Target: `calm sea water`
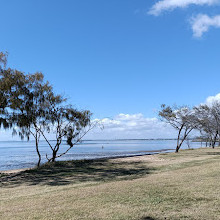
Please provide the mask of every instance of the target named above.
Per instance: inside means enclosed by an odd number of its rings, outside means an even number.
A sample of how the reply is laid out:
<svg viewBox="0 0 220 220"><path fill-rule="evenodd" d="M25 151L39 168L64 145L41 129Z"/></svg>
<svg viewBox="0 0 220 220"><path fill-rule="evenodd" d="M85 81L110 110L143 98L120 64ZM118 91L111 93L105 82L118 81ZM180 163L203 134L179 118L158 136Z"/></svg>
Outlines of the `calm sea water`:
<svg viewBox="0 0 220 220"><path fill-rule="evenodd" d="M153 154L157 153L161 151L166 152L174 151L176 144L176 140L94 140L90 141L86 140L72 148L67 154L58 160L70 160L89 159L104 158L113 157L128 156L149 154ZM0 142L0 170L6 170L35 167L37 161L37 155L35 149L34 141L8 141L6 142ZM40 151L42 155L42 162L46 162L46 154L51 155L51 151L46 142L42 141L40 143ZM190 148L196 148L201 147L201 143L190 142ZM68 148L65 144L61 146L61 152ZM189 148L185 143L182 148Z"/></svg>

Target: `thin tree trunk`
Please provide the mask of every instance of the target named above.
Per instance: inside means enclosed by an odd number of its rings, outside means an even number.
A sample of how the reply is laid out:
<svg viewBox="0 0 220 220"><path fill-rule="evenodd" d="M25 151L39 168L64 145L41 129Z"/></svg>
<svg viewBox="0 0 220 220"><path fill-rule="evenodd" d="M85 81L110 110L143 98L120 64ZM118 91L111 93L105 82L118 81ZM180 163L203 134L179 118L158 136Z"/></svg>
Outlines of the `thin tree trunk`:
<svg viewBox="0 0 220 220"><path fill-rule="evenodd" d="M184 141L186 137L185 136L179 145L176 149L176 153L178 153L180 148L181 148L182 144Z"/></svg>
<svg viewBox="0 0 220 220"><path fill-rule="evenodd" d="M59 147L57 147L57 148L53 150L52 159L51 157L51 162L55 162L55 161L57 157L57 153L59 149Z"/></svg>
<svg viewBox="0 0 220 220"><path fill-rule="evenodd" d="M179 153L178 152L180 148L179 143L181 132L183 128L184 125L183 124L180 128L178 133L177 144L176 148L175 153Z"/></svg>
<svg viewBox="0 0 220 220"><path fill-rule="evenodd" d="M35 127L35 133L30 130L30 132L33 136L35 139L35 146L38 157L38 161L37 165L38 169L40 167L41 159L41 155L39 149L39 144L40 134L38 134L38 129L36 125L34 125Z"/></svg>
<svg viewBox="0 0 220 220"><path fill-rule="evenodd" d="M41 155L39 149L38 143L38 139L37 135L35 139L36 145L36 149L38 156L38 160L37 167L39 168L40 167L41 159Z"/></svg>
<svg viewBox="0 0 220 220"><path fill-rule="evenodd" d="M191 129L187 130L189 131L185 130L183 139L182 139L180 143L179 144L179 140L178 141L177 144L178 142L177 147L175 152L178 153L178 152L186 138L187 138L189 134L193 129L192 127ZM180 131L178 136L178 140L180 136L181 131Z"/></svg>
<svg viewBox="0 0 220 220"><path fill-rule="evenodd" d="M212 146L213 150L215 147L215 146L218 134L218 131L216 131L216 134L213 141Z"/></svg>

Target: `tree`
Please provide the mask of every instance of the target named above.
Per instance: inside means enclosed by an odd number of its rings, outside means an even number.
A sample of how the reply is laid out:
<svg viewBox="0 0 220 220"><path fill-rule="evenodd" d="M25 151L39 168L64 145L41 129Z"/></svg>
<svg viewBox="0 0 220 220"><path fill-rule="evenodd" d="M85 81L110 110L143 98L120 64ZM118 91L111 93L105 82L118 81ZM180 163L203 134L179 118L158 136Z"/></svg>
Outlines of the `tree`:
<svg viewBox="0 0 220 220"><path fill-rule="evenodd" d="M1 67L0 80L0 92L1 112L0 123L4 125L4 128L14 125L16 125L17 129L13 129L13 135L18 134L23 139L26 137L28 141L31 135L34 137L36 150L38 157L38 167L40 166L41 160L41 155L39 149L39 141L41 137L45 139L52 151L52 155L49 159L47 154L48 162L54 162L55 159L64 155L90 131L97 123L90 123L91 114L89 110L81 111L74 108L70 105L66 105L66 100L63 96L55 94L52 87L48 82L44 80L44 75L38 72L34 74L26 74L15 69L6 68L7 59L7 54L0 53L0 61L4 66L4 68ZM64 140L66 140L68 146L68 149L60 153L60 149L61 145ZM55 134L56 144L53 146L49 140L48 136Z"/></svg>
<svg viewBox="0 0 220 220"><path fill-rule="evenodd" d="M13 134L18 134L23 140L25 136L29 140L31 134L35 140L36 151L38 155L38 162L37 166L40 166L41 159L41 155L39 151L39 145L40 135L39 128L44 129L46 126L44 120L44 114L45 100L47 100L47 95L52 93L52 88L48 82L44 82L44 77L42 73L28 74L26 75L22 72L8 68L3 70L1 74L0 86L1 90L4 94L3 96L5 101L4 111L2 115L7 118L8 121L20 129L13 129Z"/></svg>
<svg viewBox="0 0 220 220"><path fill-rule="evenodd" d="M67 153L74 145L80 141L89 130L95 125L90 123L90 119L91 115L90 111L79 111L70 105L63 105L66 103L66 99L60 95L55 95L52 87L47 81L45 82L43 74L38 72L34 74L26 74L15 69L6 68L7 60L7 54L0 53L0 64L3 64L4 68L1 65L0 80L0 124L4 126L4 128L11 127L16 125L17 129L13 129L13 134L18 134L23 139L26 137L28 141L31 135L34 137L35 141L36 151L38 155L38 161L37 165L40 166L41 156L39 149L39 143L40 137L43 137L49 145L52 151L52 157L47 161L55 161L55 159ZM66 151L59 154L61 143L65 138L69 147ZM46 134L51 134L51 133L55 134L56 142L55 146L52 146Z"/></svg>
<svg viewBox="0 0 220 220"><path fill-rule="evenodd" d="M41 128L40 131L52 151L52 156L50 157L47 155L48 162L54 162L58 158L64 155L88 133L96 124L90 122L91 113L87 110L83 111L79 111L71 106L72 105L62 106L58 105L56 99L50 100L50 104L48 107L48 112L46 116L46 123L51 124L51 129L47 130L47 135ZM47 137L48 132L54 134L56 142L53 146ZM61 145L64 139L69 147L61 153L59 153Z"/></svg>
<svg viewBox="0 0 220 220"><path fill-rule="evenodd" d="M176 150L175 152L177 153L181 147L183 143L186 139L192 130L196 128L195 119L195 117L192 111L187 107L173 107L167 106L164 104L160 106L162 107L161 111L159 111L159 115L161 119L170 125L174 128L178 130L177 143Z"/></svg>
<svg viewBox="0 0 220 220"><path fill-rule="evenodd" d="M6 53L0 52L0 68L2 69L1 65L3 64L4 68L5 67L7 63L7 59L8 55L6 51Z"/></svg>
<svg viewBox="0 0 220 220"><path fill-rule="evenodd" d="M7 53L0 52L0 127L2 127L5 129L11 128L12 127L12 123L9 119L9 113L7 109L8 98L9 98L7 93L6 91L8 87L6 81L5 83L1 76L2 76L3 72L4 73L7 62Z"/></svg>
<svg viewBox="0 0 220 220"><path fill-rule="evenodd" d="M207 137L207 138L210 143L210 147L211 145L214 149L217 139L219 139L220 129L220 104L219 102L215 102L211 105L203 104L196 107L194 107L195 114L197 118L198 129L202 135L203 136Z"/></svg>
<svg viewBox="0 0 220 220"><path fill-rule="evenodd" d="M10 78L10 82L13 82L8 91L10 98L8 102L9 107L13 112L11 119L19 128L18 132L15 128L13 134L18 134L22 139L27 136L28 140L31 134L35 140L36 151L38 155L38 167L40 166L41 156L39 149L39 141L41 136L46 140L52 151L52 157L48 161L55 161L55 159L67 153L88 131L82 134L82 129L89 125L91 113L88 111L78 111L70 106L64 106L66 99L59 95L55 95L52 88L48 82L44 82L44 77L42 73L38 73L25 75L17 71L13 71L4 78L4 82ZM64 137L67 139L67 144L70 146L67 152L57 155ZM50 134L55 132L56 145L52 146L46 134ZM75 143L72 143L74 139Z"/></svg>

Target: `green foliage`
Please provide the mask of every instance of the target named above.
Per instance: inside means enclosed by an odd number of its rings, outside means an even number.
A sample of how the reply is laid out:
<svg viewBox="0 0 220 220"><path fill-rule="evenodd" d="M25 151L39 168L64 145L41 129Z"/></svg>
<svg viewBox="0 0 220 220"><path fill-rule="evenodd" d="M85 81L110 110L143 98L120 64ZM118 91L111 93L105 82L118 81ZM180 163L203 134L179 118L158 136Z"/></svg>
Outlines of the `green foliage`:
<svg viewBox="0 0 220 220"><path fill-rule="evenodd" d="M0 67L1 69L1 64L3 64L4 68L6 66L7 62L8 53L6 52L7 53L0 52Z"/></svg>
<svg viewBox="0 0 220 220"><path fill-rule="evenodd" d="M174 128L178 130L177 143L176 152L178 152L181 146L188 136L192 130L196 128L197 124L196 121L196 117L194 113L190 108L185 106L181 107L173 107L167 106L164 104L162 105L161 106L161 111L159 111L159 115L161 119L170 125Z"/></svg>
<svg viewBox="0 0 220 220"><path fill-rule="evenodd" d="M41 135L46 140L52 151L52 161L54 161L60 148L63 139L66 139L69 146L71 149L84 135L84 128L90 124L90 119L91 115L90 111L79 111L71 106L65 104L67 100L63 96L55 94L52 87L49 82L44 80L44 76L40 71L33 74L26 74L15 69L6 68L7 60L7 54L0 53L0 62L4 67L0 66L0 126L4 128L10 128L15 127L20 129L13 129L13 135L18 134L23 140L25 137L29 140L31 134L34 138L36 143L36 148L40 162L41 157L38 146ZM57 141L55 146L51 145L47 137L47 133L54 133ZM63 151L62 155L66 153Z"/></svg>

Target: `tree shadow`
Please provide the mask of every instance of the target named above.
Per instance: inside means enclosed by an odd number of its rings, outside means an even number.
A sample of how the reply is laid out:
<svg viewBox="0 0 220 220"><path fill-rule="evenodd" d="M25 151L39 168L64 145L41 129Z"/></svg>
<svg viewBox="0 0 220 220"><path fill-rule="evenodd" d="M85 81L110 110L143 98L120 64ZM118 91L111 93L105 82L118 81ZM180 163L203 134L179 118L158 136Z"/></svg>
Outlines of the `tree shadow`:
<svg viewBox="0 0 220 220"><path fill-rule="evenodd" d="M76 183L87 182L111 181L120 180L137 179L150 173L150 171L154 169L148 167L142 162L136 162L114 161L106 159L101 159L97 160L92 160L70 161L65 161L52 163L48 163L44 165L38 169L34 169L23 171L19 173L15 174L0 175L0 187L12 187L23 184L30 185L36 185L38 184L55 186L60 185L64 185Z"/></svg>
<svg viewBox="0 0 220 220"><path fill-rule="evenodd" d="M220 155L220 152L206 152L206 155Z"/></svg>
<svg viewBox="0 0 220 220"><path fill-rule="evenodd" d="M155 220L157 219L147 216L140 219L141 220Z"/></svg>

